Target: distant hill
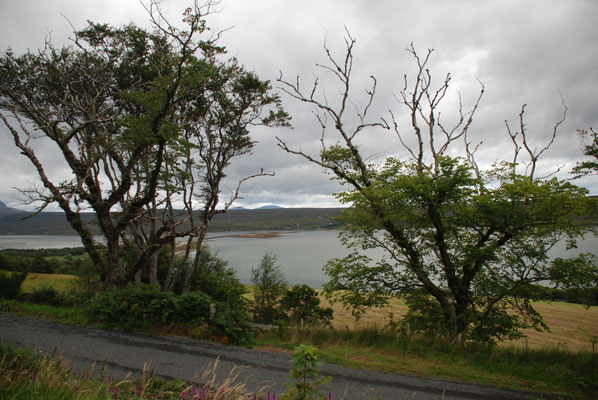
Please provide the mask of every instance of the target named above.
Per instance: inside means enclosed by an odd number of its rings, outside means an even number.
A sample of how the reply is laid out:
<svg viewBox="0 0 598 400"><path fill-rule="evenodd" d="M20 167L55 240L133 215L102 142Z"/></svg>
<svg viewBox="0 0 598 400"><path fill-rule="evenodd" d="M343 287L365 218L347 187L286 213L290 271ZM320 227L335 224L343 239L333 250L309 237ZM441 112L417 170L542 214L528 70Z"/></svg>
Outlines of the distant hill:
<svg viewBox="0 0 598 400"><path fill-rule="evenodd" d="M219 214L214 217L210 226L210 232L225 231L279 230L335 229L343 226L333 218L340 216L341 208L280 208L248 209L233 209L223 214ZM76 235L62 212L44 212L26 219L30 213L12 208L2 208L0 212L0 235ZM93 224L95 216L91 213L83 213L82 217L86 224ZM99 234L99 229L94 230Z"/></svg>
<svg viewBox="0 0 598 400"><path fill-rule="evenodd" d="M9 207L4 203L1 200L0 203L0 213L3 212L12 212L21 213L25 213L25 211L24 211Z"/></svg>
<svg viewBox="0 0 598 400"><path fill-rule="evenodd" d="M259 210L272 209L282 209L283 207L275 205L266 205L257 208L255 208Z"/></svg>

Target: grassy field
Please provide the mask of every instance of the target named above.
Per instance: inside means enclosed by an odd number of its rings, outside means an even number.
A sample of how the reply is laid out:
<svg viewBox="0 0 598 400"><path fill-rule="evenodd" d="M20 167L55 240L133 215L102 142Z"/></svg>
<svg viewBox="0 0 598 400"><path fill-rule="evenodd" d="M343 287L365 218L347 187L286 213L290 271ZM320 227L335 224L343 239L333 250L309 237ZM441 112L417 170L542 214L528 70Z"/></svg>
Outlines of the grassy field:
<svg viewBox="0 0 598 400"><path fill-rule="evenodd" d="M541 314L549 328L551 332L540 332L530 329L523 331L527 337L527 343L530 348L559 348L574 351L591 351L591 336L598 336L598 306L586 307L576 304L540 301L533 303L537 311ZM399 320L407 311L406 305L400 300L395 299L391 300L389 307L369 310L356 322L350 312L342 308L340 304L331 305L325 298L321 299L323 305L332 307L334 311L333 325L337 328L349 329L376 326L381 327L389 323L391 314L394 321ZM515 341L501 343L501 346L525 346L526 338Z"/></svg>
<svg viewBox="0 0 598 400"><path fill-rule="evenodd" d="M598 336L598 306L587 308L581 305L555 302L537 302L533 305L540 313L551 330L550 332L537 332L533 330L526 330L528 346L532 348L554 348L567 349L573 351L591 351L591 336ZM407 307L402 301L395 299L391 300L389 307L369 310L357 322L350 313L338 303L331 305L325 298L321 297L322 305L332 307L334 311L333 327L340 329L348 329L364 328L376 326L381 328L390 321L390 315L396 322L407 311ZM45 285L49 285L62 292L67 291L75 277L70 275L30 273L23 284L23 291L28 292ZM517 341L500 343L503 346L525 346L525 338Z"/></svg>
<svg viewBox="0 0 598 400"><path fill-rule="evenodd" d="M65 292L70 288L73 281L76 277L72 275L54 274L28 273L26 280L22 283L22 290L25 292L30 292L44 286L50 286L60 292Z"/></svg>

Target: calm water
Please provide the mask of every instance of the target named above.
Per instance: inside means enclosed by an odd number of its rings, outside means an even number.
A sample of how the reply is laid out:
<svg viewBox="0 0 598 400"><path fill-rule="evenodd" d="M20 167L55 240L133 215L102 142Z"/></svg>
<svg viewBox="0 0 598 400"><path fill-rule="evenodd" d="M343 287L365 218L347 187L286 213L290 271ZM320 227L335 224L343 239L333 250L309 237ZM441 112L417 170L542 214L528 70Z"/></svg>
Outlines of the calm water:
<svg viewBox="0 0 598 400"><path fill-rule="evenodd" d="M304 283L319 289L327 280L322 268L330 258L343 257L350 253L339 241L337 237L338 231L298 231L296 232L284 232L280 237L262 238L241 238L235 236L241 232L219 232L210 235L209 246L220 257L228 261L230 266L236 271L239 279L244 283L250 283L251 269L259 264L261 259L266 252L271 251L278 257L278 263L290 284ZM34 236L0 235L0 249L11 248L47 248L80 247L82 241L76 236ZM579 248L566 252L564 243L560 243L549 253L553 257L570 257L582 252L598 254L598 238L589 235L585 240L579 242ZM374 258L382 253L373 251L367 254Z"/></svg>

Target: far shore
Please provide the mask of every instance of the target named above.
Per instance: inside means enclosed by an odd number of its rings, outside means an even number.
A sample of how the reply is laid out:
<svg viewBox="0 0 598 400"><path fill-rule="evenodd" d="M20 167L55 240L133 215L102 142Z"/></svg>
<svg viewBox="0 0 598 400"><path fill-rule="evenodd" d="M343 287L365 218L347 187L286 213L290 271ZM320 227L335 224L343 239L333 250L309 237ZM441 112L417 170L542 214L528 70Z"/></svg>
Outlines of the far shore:
<svg viewBox="0 0 598 400"><path fill-rule="evenodd" d="M205 240L208 241L215 239L228 238L235 238L258 239L265 239L281 237L285 236L291 233L295 233L296 231L275 231L271 232L256 232L240 233L236 234L232 233L222 235L212 236L206 237ZM181 251L185 249L187 244L185 239L184 243L177 244L176 251ZM195 246L197 242L195 238L190 245Z"/></svg>

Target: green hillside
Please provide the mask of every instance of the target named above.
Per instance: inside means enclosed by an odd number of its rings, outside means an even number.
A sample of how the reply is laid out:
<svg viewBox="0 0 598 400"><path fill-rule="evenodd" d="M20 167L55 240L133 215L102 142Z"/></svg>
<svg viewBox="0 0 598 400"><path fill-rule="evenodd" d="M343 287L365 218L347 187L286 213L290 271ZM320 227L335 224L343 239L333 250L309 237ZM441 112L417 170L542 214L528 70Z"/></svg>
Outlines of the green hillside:
<svg viewBox="0 0 598 400"><path fill-rule="evenodd" d="M210 232L227 231L276 230L299 230L322 229L333 229L341 226L334 218L340 215L341 208L274 208L272 209L257 209L253 210L243 209L231 210L224 214L219 214L214 218L210 227ZM23 219L29 214L23 211L12 209L0 209L0 235L77 235L71 227L62 212L43 212L35 216ZM89 224L93 224L93 214L88 213L83 215L84 221Z"/></svg>

